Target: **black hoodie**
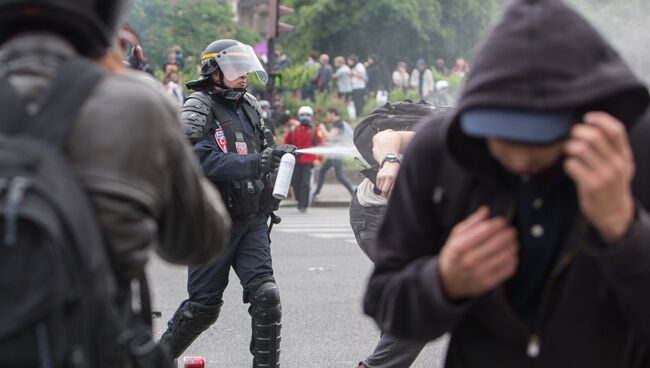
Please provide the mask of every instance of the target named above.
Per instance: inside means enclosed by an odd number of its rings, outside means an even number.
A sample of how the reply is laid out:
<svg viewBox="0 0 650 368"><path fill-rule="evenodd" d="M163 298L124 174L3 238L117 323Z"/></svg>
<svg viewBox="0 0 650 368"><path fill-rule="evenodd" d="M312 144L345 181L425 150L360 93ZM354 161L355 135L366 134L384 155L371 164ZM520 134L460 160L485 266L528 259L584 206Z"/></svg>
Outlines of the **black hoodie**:
<svg viewBox="0 0 650 368"><path fill-rule="evenodd" d="M416 135L407 152L378 238L376 267L369 281L363 308L376 320L383 331L399 337L420 340L431 340L451 331L446 367L625 367L650 367L650 217L645 209L650 203L650 122L640 118L647 109L650 98L647 90L604 39L579 15L560 0L514 0L488 34L478 51L457 109L446 124L428 124ZM630 132L637 167L634 182L634 195L637 200L637 218L624 240L615 247L606 246L580 215L576 215L566 241L545 283L535 326L526 326L514 312L502 287L460 304L451 304L441 292L438 276L438 254L451 228L481 204L489 205L494 212L508 216L512 211L512 195L497 179L496 170L482 140L469 137L462 132L458 118L465 110L478 107L496 107L545 111L572 110L576 112L606 111L624 122Z"/></svg>

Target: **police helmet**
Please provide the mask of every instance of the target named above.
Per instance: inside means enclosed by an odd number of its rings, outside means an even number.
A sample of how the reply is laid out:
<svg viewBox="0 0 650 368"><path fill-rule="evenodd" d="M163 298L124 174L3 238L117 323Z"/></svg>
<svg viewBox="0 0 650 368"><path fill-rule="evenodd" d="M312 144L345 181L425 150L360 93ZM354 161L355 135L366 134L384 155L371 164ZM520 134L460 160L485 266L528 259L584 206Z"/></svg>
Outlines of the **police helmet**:
<svg viewBox="0 0 650 368"><path fill-rule="evenodd" d="M252 47L235 40L229 39L222 39L213 42L206 47L201 56L202 66L200 74L203 78L207 78L214 73L220 71L229 80L235 80L244 75L254 72L263 84L268 83L268 75L256 55Z"/></svg>
<svg viewBox="0 0 650 368"><path fill-rule="evenodd" d="M0 0L0 44L19 32L38 30L50 31L60 34L68 40L77 50L81 54L88 57L96 58L104 55L111 46L125 1L126 0Z"/></svg>

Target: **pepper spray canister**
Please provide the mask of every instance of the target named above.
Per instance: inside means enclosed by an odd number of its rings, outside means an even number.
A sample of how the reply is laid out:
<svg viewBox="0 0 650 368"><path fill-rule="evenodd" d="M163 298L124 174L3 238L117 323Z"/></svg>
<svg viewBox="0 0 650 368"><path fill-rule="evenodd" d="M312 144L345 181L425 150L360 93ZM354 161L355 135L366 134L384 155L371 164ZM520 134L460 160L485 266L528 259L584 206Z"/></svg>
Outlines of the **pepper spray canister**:
<svg viewBox="0 0 650 368"><path fill-rule="evenodd" d="M273 197L277 199L283 200L287 198L288 192L291 182L295 165L295 157L292 153L287 153L282 156L274 186Z"/></svg>

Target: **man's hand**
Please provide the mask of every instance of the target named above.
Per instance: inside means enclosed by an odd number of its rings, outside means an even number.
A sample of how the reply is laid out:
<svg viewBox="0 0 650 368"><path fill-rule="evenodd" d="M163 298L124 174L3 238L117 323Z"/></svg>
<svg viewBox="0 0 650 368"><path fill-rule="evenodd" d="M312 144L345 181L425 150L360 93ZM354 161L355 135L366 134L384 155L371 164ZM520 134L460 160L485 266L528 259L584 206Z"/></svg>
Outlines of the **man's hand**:
<svg viewBox="0 0 650 368"><path fill-rule="evenodd" d="M378 171L376 179L376 188L379 189L384 197L389 198L392 192L392 190L398 174L400 166L400 162L392 162L386 161L382 168Z"/></svg>
<svg viewBox="0 0 650 368"><path fill-rule="evenodd" d="M440 252L439 261L439 269L441 285L449 300L454 301L470 297L478 296L496 287L515 273L518 262L518 244L516 230L502 218L489 218L489 209L483 206L468 218L458 224L453 228L447 241Z"/></svg>
<svg viewBox="0 0 650 368"><path fill-rule="evenodd" d="M614 243L620 240L625 234L633 221L634 215L634 202L631 190L631 184L635 170L634 160L624 125L619 121L610 115L602 112L592 112L585 115L585 124L578 124L572 128L570 137L565 147L567 158L564 164L565 170L576 184L580 208L585 217L606 242Z"/></svg>

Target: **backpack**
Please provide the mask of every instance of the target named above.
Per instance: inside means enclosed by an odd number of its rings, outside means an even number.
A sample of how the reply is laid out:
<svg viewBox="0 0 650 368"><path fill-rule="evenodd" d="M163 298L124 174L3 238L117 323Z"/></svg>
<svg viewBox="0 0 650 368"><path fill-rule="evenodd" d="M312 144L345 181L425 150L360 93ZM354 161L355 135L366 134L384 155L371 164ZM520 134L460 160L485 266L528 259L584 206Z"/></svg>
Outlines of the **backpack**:
<svg viewBox="0 0 650 368"><path fill-rule="evenodd" d="M354 130L353 139L354 144L363 158L371 167L360 172L374 183L379 166L373 155L373 138L378 132L389 129L397 131L410 131L414 129L415 125L426 119L447 113L448 109L437 109L431 105L423 101L416 103L406 100L402 102L392 103L389 102L382 106L377 108L370 113L358 123Z"/></svg>
<svg viewBox="0 0 650 368"><path fill-rule="evenodd" d="M29 116L6 78L0 74L0 101L3 106L3 117L0 121L0 260L0 367L149 367L164 366L168 358L153 341L150 332L151 315L146 280L141 278L140 314L132 310L130 292L119 287L91 202L62 153L66 138L85 100L103 77L101 69L89 60L73 59L62 63L57 75L53 80L48 97L37 115Z"/></svg>

